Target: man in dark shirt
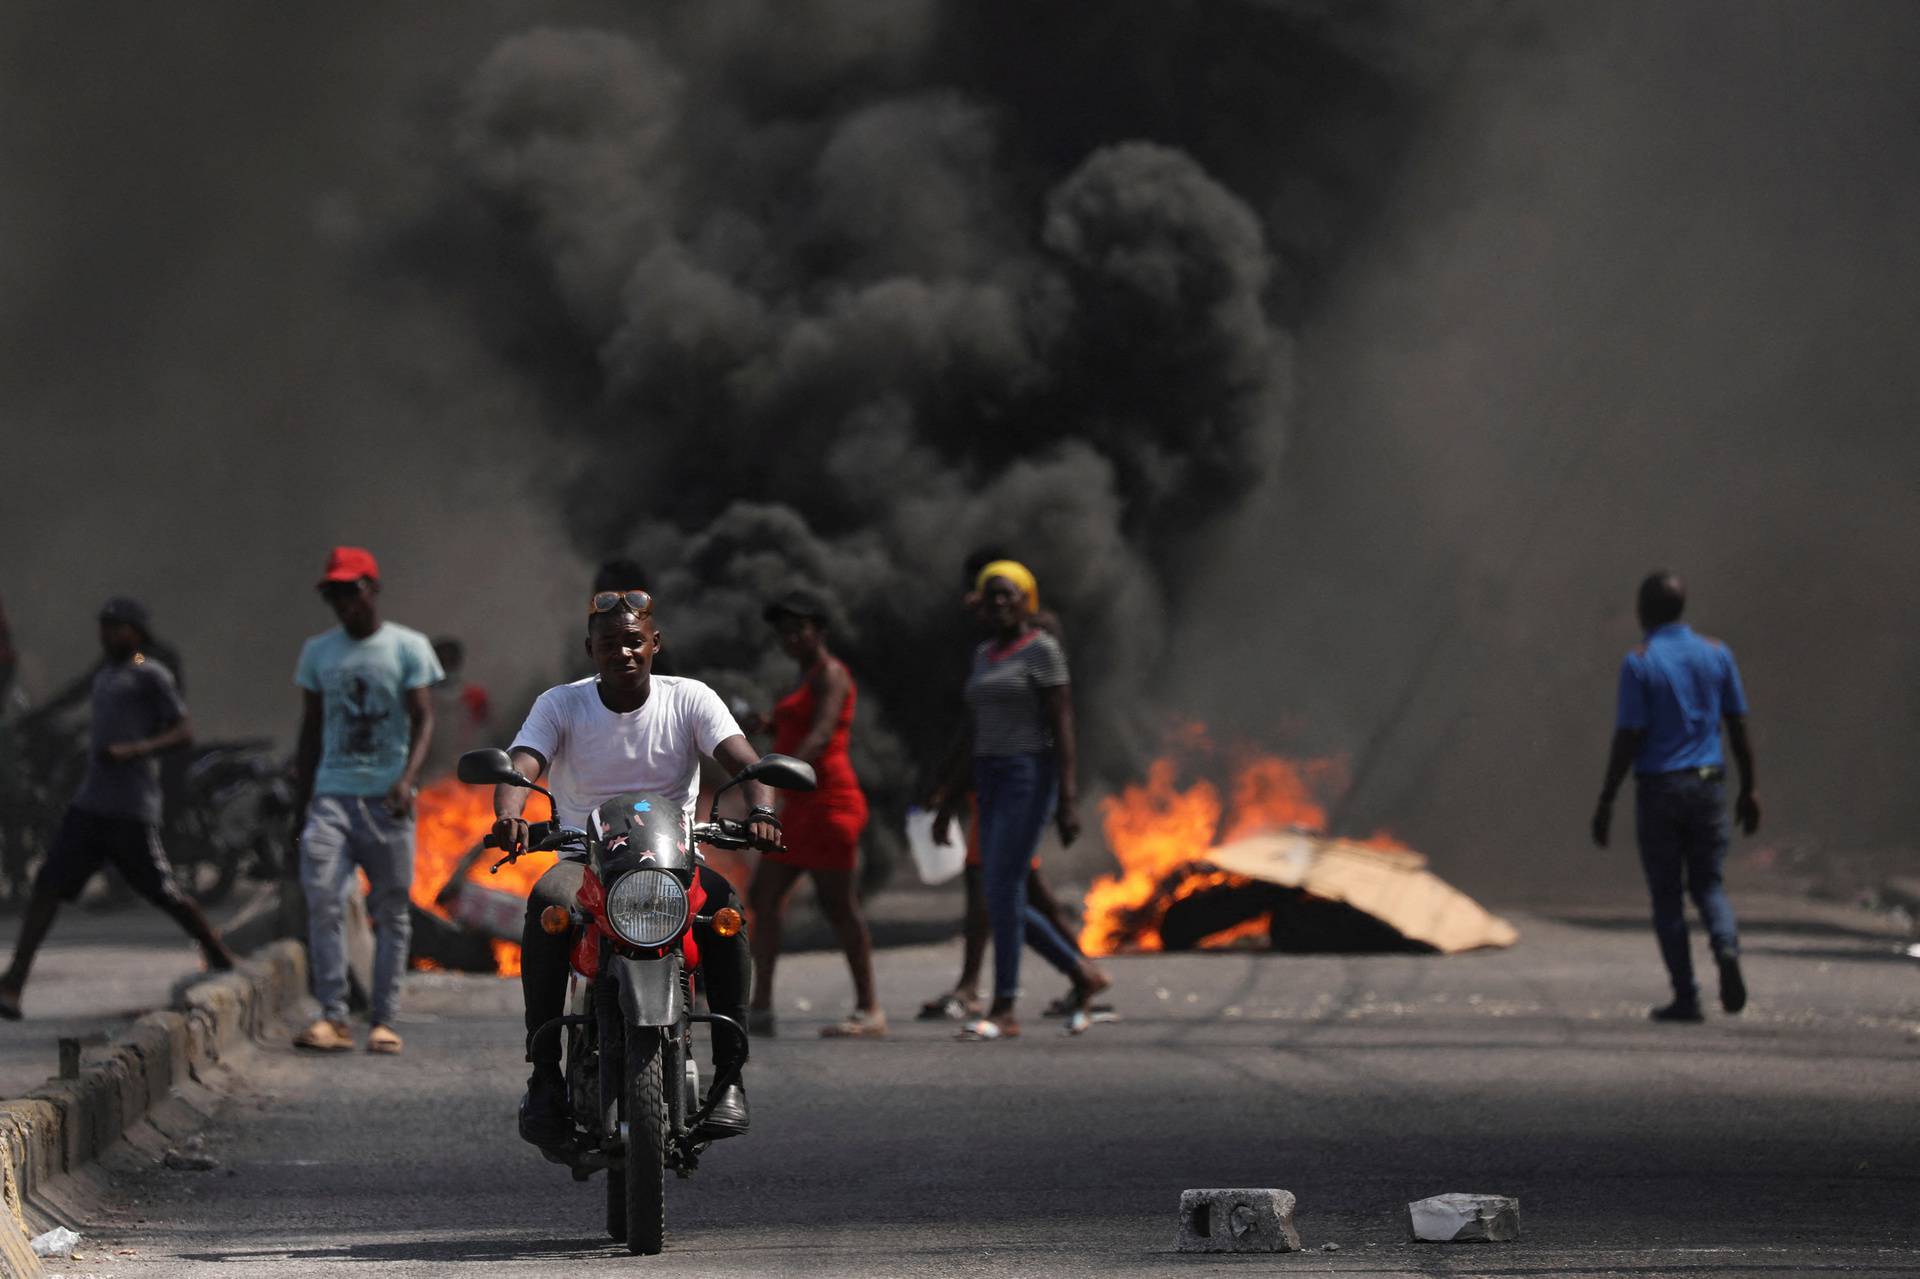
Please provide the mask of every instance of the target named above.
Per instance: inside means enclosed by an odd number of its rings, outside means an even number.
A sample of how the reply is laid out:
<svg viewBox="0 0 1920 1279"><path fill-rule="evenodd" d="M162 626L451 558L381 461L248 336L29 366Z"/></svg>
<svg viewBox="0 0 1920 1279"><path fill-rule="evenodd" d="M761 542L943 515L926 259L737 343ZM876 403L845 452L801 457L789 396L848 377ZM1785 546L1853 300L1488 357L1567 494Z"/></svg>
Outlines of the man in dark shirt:
<svg viewBox="0 0 1920 1279"><path fill-rule="evenodd" d="M0 980L0 1017L19 1019L21 994L36 955L62 902L74 900L103 863L111 861L132 887L171 916L200 944L210 968L231 969L235 960L194 902L178 889L158 834L162 803L157 754L186 746L192 738L187 713L171 673L145 651L148 613L136 600L109 599L98 617L104 657L92 680L89 766L33 887L11 967Z"/></svg>
<svg viewBox="0 0 1920 1279"><path fill-rule="evenodd" d="M1723 643L1698 635L1680 621L1686 597L1679 576L1662 570L1646 577L1639 590L1638 613L1646 637L1623 660L1619 679L1617 725L1599 802L1590 825L1595 844L1608 844L1613 798L1630 768L1636 776L1636 831L1653 907L1653 924L1674 991L1673 1002L1651 1012L1656 1021L1699 1022L1702 1016L1689 945L1683 897L1691 895L1707 929L1720 974L1720 998L1727 1013L1741 1012L1748 998L1740 965L1736 921L1723 886L1722 867L1729 844L1720 731L1722 722L1741 777L1735 811L1743 831L1753 835L1761 821L1752 754L1744 725L1748 706L1733 654Z"/></svg>

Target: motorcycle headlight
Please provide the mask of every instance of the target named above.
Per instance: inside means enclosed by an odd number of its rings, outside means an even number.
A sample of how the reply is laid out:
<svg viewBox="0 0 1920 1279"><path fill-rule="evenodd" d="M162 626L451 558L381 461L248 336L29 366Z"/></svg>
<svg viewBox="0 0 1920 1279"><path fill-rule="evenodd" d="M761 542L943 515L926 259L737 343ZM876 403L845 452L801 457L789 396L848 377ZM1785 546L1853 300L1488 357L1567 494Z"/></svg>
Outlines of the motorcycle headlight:
<svg viewBox="0 0 1920 1279"><path fill-rule="evenodd" d="M688 905L686 888L675 875L661 869L638 869L618 878L606 895L606 912L609 923L620 937L631 945L648 948L665 945L679 935L688 920Z"/></svg>

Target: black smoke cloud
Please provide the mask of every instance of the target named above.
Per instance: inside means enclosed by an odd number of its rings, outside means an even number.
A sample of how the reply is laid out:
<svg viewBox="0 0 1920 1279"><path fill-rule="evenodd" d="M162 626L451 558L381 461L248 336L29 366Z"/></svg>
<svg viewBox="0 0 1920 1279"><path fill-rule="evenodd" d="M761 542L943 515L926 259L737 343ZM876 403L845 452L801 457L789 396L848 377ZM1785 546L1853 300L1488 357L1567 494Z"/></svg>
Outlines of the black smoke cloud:
<svg viewBox="0 0 1920 1279"><path fill-rule="evenodd" d="M1601 781L1620 655L1639 638L1632 601L1641 574L1667 563L1690 581L1689 620L1733 646L1747 682L1767 821L1757 839L1736 838L1730 881L1744 892L1764 865L1842 887L1911 866L1920 795L1907 779L1920 710L1912 636L1920 625L1920 581L1908 563L1920 523L1920 371L1910 353L1920 279L1920 147L1904 124L1920 106L1920 11L1903 4L1654 3L1513 5L1446 83L1390 192L1301 335L1301 363L1312 374L1285 467L1221 543L1178 644L1240 672L1229 684L1194 669L1178 698L1223 726L1267 736L1281 707L1305 725L1291 745L1349 754L1355 782L1337 817L1358 830L1387 825L1470 890L1509 900L1640 894L1627 791L1618 802L1612 851L1587 848L1584 828Z"/></svg>
<svg viewBox="0 0 1920 1279"><path fill-rule="evenodd" d="M611 28L530 30L502 40L463 84L452 121L431 138L433 179L381 213L386 258L461 299L474 327L542 393L580 457L561 516L583 555L633 554L651 569L670 643L690 669L759 700L781 683L758 613L767 596L797 583L825 594L867 692L870 764L904 781L902 743L924 759L951 723L965 624L956 614L961 558L980 543L1002 544L1030 562L1069 630L1091 754L1116 769L1132 766L1188 561L1245 495L1271 476L1287 436L1295 321L1390 171L1395 147L1456 30L1394 6L1337 11L1311 4L1121 5L1097 22L1005 4L731 3L680 8Z"/></svg>

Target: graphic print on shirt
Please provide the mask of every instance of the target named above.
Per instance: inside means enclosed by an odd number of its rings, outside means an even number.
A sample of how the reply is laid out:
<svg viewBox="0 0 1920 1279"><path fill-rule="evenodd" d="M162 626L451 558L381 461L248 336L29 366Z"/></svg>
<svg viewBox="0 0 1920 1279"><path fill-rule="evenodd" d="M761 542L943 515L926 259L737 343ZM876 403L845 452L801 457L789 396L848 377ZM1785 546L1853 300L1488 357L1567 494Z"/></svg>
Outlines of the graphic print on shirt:
<svg viewBox="0 0 1920 1279"><path fill-rule="evenodd" d="M337 746L339 764L350 767L380 764L384 727L398 711L391 689L348 667L331 671L325 702L329 723L329 737Z"/></svg>

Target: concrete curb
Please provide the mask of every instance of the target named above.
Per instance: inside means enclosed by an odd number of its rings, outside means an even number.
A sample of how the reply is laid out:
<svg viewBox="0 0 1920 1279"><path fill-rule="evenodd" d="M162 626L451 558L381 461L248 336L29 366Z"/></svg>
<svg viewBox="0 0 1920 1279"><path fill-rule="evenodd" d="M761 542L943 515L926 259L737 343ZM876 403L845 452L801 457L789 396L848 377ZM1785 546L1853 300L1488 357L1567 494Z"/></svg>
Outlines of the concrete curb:
<svg viewBox="0 0 1920 1279"><path fill-rule="evenodd" d="M0 1277L19 1279L44 1275L43 1264L30 1250L27 1214L39 1203L58 1210L58 1180L86 1172L95 1160L147 1119L153 1110L199 1088L203 1074L265 1031L307 994L305 950L296 942L283 939L242 962L241 970L195 981L181 993L175 1010L146 1013L72 1079L53 1079L20 1099L0 1101L0 1192L4 1197L8 1220L0 1221Z"/></svg>

